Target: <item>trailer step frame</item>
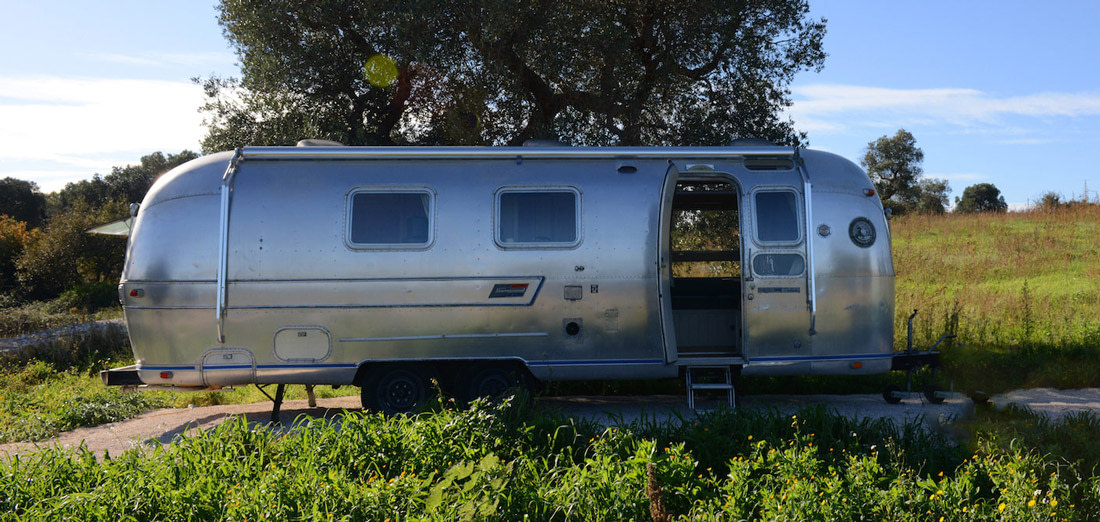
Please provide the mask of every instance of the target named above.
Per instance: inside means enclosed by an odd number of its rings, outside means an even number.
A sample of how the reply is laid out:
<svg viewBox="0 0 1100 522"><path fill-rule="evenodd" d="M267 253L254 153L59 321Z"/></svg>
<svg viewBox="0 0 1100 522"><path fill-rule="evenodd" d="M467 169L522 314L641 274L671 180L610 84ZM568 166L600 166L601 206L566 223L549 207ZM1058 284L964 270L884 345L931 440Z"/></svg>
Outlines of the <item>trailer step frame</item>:
<svg viewBox="0 0 1100 522"><path fill-rule="evenodd" d="M725 391L730 409L735 407L735 389L731 367L726 365L693 365L685 367L685 380L687 392L688 408L696 410L696 391ZM713 379L709 381L697 382L695 378ZM697 373L693 378L693 369Z"/></svg>

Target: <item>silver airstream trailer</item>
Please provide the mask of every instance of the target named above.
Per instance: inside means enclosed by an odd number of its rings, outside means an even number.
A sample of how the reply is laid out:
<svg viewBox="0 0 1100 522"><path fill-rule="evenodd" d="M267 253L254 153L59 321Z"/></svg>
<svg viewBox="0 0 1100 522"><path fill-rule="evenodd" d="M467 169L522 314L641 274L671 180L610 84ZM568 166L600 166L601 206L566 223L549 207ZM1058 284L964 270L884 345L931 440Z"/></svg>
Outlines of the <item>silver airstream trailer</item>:
<svg viewBox="0 0 1100 522"><path fill-rule="evenodd" d="M513 384L560 380L666 378L687 375L689 401L701 387L733 391L730 375L868 374L889 371L893 365L894 277L888 224L868 176L848 160L829 153L756 143L704 148L442 147L249 147L196 159L160 177L135 213L120 290L137 365L104 372L107 384L196 389L253 384L359 385L365 406L391 412L410 410L425 398L431 378L460 398L490 394ZM700 384L691 374L718 367L725 378Z"/></svg>

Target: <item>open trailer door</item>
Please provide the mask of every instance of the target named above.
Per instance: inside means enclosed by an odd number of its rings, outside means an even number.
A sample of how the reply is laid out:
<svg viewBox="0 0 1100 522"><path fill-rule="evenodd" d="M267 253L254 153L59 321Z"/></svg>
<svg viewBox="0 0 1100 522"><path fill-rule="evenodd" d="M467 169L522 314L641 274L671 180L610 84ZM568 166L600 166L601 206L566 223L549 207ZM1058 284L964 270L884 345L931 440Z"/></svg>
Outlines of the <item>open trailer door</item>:
<svg viewBox="0 0 1100 522"><path fill-rule="evenodd" d="M660 303L659 307L660 321L663 339L665 358L665 363L674 363L677 359L677 352L676 335L673 315L671 285L672 277L671 240L671 223L673 200L679 175L676 166L670 163L665 178L660 200L657 253L658 294Z"/></svg>

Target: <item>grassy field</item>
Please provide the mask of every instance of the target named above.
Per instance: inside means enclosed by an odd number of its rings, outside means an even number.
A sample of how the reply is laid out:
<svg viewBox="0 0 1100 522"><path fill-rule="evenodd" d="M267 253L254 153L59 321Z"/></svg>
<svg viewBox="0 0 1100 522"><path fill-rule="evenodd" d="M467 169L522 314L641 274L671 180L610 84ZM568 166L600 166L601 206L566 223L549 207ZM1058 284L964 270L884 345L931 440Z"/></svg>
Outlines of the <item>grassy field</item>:
<svg viewBox="0 0 1100 522"><path fill-rule="evenodd" d="M1100 421L1083 415L1055 424L1019 412L985 413L969 428L974 437L960 445L939 434L883 421L851 421L816 408L791 415L718 411L696 419L604 429L593 425L533 414L513 406L476 405L468 410L440 409L410 418L350 413L334 419L307 420L308 426L286 435L239 421L184 439L164 449L135 450L100 461L88 452L51 450L0 463L0 519L241 520L650 520L855 520L1074 520L1095 518L1100 511L1100 481L1095 474Z"/></svg>
<svg viewBox="0 0 1100 522"><path fill-rule="evenodd" d="M77 334L35 349L32 359L0 359L0 442L45 440L63 431L123 420L155 408L251 403L269 400L254 387L242 387L228 391L185 393L158 391L124 393L118 388L109 388L103 385L98 373L102 369L133 364L128 341L119 329L108 329L101 333ZM328 397L358 394L358 388L350 386L336 390L325 386L316 388L316 397ZM304 387L288 387L285 399L305 399Z"/></svg>
<svg viewBox="0 0 1100 522"><path fill-rule="evenodd" d="M958 384L966 388L996 391L1025 386L1079 387L1100 386L1100 205L1082 205L1069 208L1024 213L908 216L892 221L894 256L897 281L896 349L905 348L906 318L913 309L920 309L915 326L916 346L930 346L942 333L956 333L963 347L948 345L945 350L947 363Z"/></svg>

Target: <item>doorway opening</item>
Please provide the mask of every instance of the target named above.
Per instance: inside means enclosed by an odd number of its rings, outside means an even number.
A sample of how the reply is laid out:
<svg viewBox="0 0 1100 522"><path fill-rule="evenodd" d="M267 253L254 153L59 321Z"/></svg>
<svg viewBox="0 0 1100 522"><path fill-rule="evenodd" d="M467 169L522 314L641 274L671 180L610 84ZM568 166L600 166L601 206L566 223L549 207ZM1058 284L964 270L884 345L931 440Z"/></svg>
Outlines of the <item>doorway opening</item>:
<svg viewBox="0 0 1100 522"><path fill-rule="evenodd" d="M741 354L741 239L737 189L727 178L683 178L677 182L672 204L670 252L672 264L671 295L672 314L675 327L678 355L683 356L728 356Z"/></svg>

